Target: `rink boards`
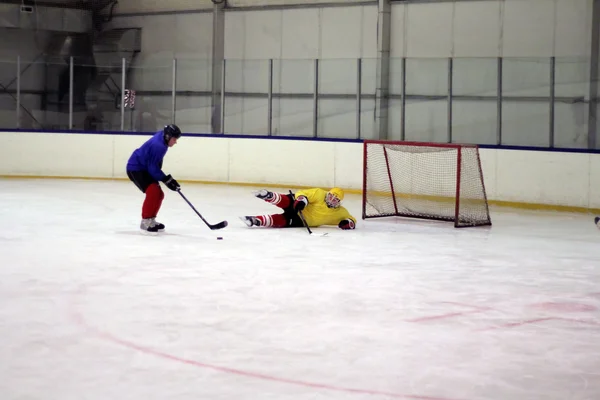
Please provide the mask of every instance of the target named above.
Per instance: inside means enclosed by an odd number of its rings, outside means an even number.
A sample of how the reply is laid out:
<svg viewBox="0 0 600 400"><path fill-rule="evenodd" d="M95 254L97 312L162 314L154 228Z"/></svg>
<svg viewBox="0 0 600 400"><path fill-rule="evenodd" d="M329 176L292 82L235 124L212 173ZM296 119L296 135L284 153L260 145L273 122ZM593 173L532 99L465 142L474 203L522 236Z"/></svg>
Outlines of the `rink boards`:
<svg viewBox="0 0 600 400"><path fill-rule="evenodd" d="M281 138L231 137L209 137L205 135L193 135L184 137L166 154L163 169L181 181L212 182L255 185L297 187L312 186L331 187L336 186L359 193L362 187L363 168L362 141L309 140ZM496 204L539 209L561 209L567 211L600 211L600 153L494 149L479 149L487 194L491 204ZM18 177L55 177L121 179L126 178L125 165L131 152L149 138L148 134L16 132L0 132L2 143L0 147L0 175Z"/></svg>

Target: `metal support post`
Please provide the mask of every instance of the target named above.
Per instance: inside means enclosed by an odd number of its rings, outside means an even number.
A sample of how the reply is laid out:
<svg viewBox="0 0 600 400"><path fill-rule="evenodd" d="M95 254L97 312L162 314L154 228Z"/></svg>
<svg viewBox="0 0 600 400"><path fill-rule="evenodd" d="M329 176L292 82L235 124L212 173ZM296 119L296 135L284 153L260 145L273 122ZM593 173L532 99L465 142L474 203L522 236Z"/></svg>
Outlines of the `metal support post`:
<svg viewBox="0 0 600 400"><path fill-rule="evenodd" d="M126 74L126 59L122 57L122 65L121 92L121 99L120 110L121 114L120 125L120 130L123 131L125 130L125 96Z"/></svg>
<svg viewBox="0 0 600 400"><path fill-rule="evenodd" d="M406 138L406 131L405 133L406 125L406 87L407 87L406 83L407 60L404 56L401 63L402 67L401 86L402 95L401 100L401 139L403 142Z"/></svg>
<svg viewBox="0 0 600 400"><path fill-rule="evenodd" d="M550 85L549 124L549 147L552 148L554 147L555 137L554 139L555 133L555 76L556 58L551 56L550 61Z"/></svg>
<svg viewBox="0 0 600 400"><path fill-rule="evenodd" d="M224 133L225 97L224 83L225 37L225 11L226 1L213 1L212 24L212 46L211 69L211 131L213 134Z"/></svg>
<svg viewBox="0 0 600 400"><path fill-rule="evenodd" d="M502 145L502 114L503 92L503 57L498 57L497 62L497 115L496 138L496 145Z"/></svg>
<svg viewBox="0 0 600 400"><path fill-rule="evenodd" d="M447 125L447 143L452 143L453 137L453 59L449 57L448 62L448 89L447 114L448 118Z"/></svg>
<svg viewBox="0 0 600 400"><path fill-rule="evenodd" d="M74 101L73 97L74 91L74 59L71 55L69 62L69 118L68 129L71 130L73 129L73 110L74 112L73 106Z"/></svg>
<svg viewBox="0 0 600 400"><path fill-rule="evenodd" d="M362 98L362 60L360 57L357 61L357 79L356 102L356 125L357 139L361 139L361 118L362 106L361 102Z"/></svg>
<svg viewBox="0 0 600 400"><path fill-rule="evenodd" d="M171 96L172 94L171 115L171 121L174 125L176 122L176 96L177 74L177 59L173 57L172 64L172 91Z"/></svg>
<svg viewBox="0 0 600 400"><path fill-rule="evenodd" d="M590 30L591 42L589 69L590 74L589 79L588 129L588 149L596 149L598 145L598 95L600 75L600 0L592 0L592 25Z"/></svg>
<svg viewBox="0 0 600 400"><path fill-rule="evenodd" d="M390 139L389 128L389 117L390 69L391 41L391 14L392 8L390 0L378 0L377 35L377 62L375 94L375 109L376 137L380 140L385 140Z"/></svg>
<svg viewBox="0 0 600 400"><path fill-rule="evenodd" d="M225 134L225 109L226 99L225 95L226 85L226 60L223 58L221 68L221 86L220 90L221 94L220 101L221 108L220 113L220 122L221 132L219 133Z"/></svg>
<svg viewBox="0 0 600 400"><path fill-rule="evenodd" d="M319 60L315 58L314 63L314 81L313 104L313 137L318 137L318 104L319 82Z"/></svg>
<svg viewBox="0 0 600 400"><path fill-rule="evenodd" d="M19 129L21 128L21 117L20 119L21 111L21 57L17 55L17 82L16 105L16 128Z"/></svg>
<svg viewBox="0 0 600 400"><path fill-rule="evenodd" d="M272 132L273 108L272 110L273 104L273 59L269 59L268 70L268 105L267 109L268 113L268 128L267 130L268 136L272 136Z"/></svg>

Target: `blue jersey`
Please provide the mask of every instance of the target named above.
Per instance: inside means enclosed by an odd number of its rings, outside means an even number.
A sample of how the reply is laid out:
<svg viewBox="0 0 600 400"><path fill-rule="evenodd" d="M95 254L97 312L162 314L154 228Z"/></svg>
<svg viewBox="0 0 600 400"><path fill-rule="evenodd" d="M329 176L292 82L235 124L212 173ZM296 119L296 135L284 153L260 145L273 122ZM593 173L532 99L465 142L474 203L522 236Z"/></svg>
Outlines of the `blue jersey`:
<svg viewBox="0 0 600 400"><path fill-rule="evenodd" d="M152 177L158 181L163 181L166 177L165 173L162 170L162 165L163 159L168 149L168 147L164 140L163 131L161 130L155 134L140 147L134 151L128 161L126 169L128 171L147 171Z"/></svg>

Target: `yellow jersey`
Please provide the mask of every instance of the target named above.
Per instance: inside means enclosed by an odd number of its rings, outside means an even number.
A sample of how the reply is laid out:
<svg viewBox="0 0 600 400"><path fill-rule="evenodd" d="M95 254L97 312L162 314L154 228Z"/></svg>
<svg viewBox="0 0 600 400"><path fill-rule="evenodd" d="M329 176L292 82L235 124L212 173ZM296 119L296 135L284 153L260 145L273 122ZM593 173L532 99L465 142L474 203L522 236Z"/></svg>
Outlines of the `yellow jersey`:
<svg viewBox="0 0 600 400"><path fill-rule="evenodd" d="M305 196L308 200L308 204L302 212L309 227L317 227L323 225L333 225L337 226L343 219L351 219L356 225L356 219L350 215L346 208L342 206L335 208L329 208L325 202L325 198L328 192L320 188L314 188L312 189L300 190L295 195L296 199L301 196Z"/></svg>

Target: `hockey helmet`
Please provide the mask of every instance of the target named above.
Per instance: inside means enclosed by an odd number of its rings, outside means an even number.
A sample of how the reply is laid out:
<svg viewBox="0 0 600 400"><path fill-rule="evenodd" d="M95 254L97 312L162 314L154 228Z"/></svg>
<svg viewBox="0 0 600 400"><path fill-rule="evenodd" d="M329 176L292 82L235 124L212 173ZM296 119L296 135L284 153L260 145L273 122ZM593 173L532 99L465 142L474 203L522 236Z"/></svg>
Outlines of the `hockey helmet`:
<svg viewBox="0 0 600 400"><path fill-rule="evenodd" d="M170 125L165 126L163 130L163 135L165 143L168 144L171 138L177 138L177 139L181 137L181 131L177 125L173 124L168 124Z"/></svg>
<svg viewBox="0 0 600 400"><path fill-rule="evenodd" d="M325 201L328 207L331 208L336 208L340 207L341 203L344 198L344 194L343 189L335 187L337 188L332 188L326 195Z"/></svg>

